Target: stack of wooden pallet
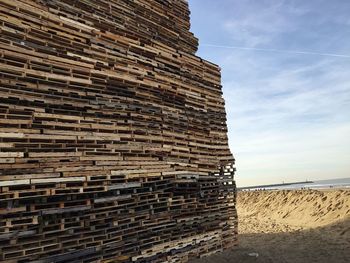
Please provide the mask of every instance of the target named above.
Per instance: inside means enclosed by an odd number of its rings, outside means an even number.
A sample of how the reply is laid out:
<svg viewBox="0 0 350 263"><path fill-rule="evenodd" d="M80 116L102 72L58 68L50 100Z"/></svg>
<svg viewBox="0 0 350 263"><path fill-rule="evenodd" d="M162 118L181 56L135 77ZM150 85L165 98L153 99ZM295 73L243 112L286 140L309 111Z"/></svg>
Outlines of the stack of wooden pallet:
<svg viewBox="0 0 350 263"><path fill-rule="evenodd" d="M237 233L237 219L235 207L234 160L228 147L225 109L220 82L220 69L215 65L196 56L197 40L190 32L188 3L182 0L0 0L0 262L184 262L193 257L205 256L235 245Z"/></svg>

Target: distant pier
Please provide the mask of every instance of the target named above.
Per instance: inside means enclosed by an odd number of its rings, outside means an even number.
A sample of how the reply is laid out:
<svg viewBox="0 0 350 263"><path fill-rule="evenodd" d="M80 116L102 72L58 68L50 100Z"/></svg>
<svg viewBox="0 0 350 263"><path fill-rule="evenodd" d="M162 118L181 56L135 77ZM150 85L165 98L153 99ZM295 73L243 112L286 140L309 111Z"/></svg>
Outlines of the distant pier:
<svg viewBox="0 0 350 263"><path fill-rule="evenodd" d="M284 183L276 184L258 185L254 186L240 187L237 188L238 191L246 190L257 189L263 189L275 187L288 186L293 185L300 184L315 183L312 181L300 181L298 182Z"/></svg>

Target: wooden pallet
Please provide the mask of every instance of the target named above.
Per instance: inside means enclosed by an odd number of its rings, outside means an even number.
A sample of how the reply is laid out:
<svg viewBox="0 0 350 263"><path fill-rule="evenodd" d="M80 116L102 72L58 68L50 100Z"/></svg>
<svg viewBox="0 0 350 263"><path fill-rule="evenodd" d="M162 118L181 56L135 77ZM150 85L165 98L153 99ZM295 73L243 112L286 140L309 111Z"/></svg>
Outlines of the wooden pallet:
<svg viewBox="0 0 350 263"><path fill-rule="evenodd" d="M235 206L234 159L228 147L225 106L221 88L219 67L196 56L198 41L190 31L188 2L183 0L0 0L0 262L186 262L189 258L206 256L234 246L237 242L237 216Z"/></svg>

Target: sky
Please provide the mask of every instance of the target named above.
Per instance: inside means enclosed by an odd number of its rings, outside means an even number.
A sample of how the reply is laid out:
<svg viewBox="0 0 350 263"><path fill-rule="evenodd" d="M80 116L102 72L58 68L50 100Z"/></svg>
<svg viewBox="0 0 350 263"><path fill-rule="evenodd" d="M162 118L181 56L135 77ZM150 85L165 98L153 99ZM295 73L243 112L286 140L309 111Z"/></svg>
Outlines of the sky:
<svg viewBox="0 0 350 263"><path fill-rule="evenodd" d="M236 180L238 186L312 180L317 180L350 177L350 0L287 0L188 0L191 12L191 30L199 39L199 48L197 55L219 65L222 71L222 82L227 114L230 148L236 159Z"/></svg>

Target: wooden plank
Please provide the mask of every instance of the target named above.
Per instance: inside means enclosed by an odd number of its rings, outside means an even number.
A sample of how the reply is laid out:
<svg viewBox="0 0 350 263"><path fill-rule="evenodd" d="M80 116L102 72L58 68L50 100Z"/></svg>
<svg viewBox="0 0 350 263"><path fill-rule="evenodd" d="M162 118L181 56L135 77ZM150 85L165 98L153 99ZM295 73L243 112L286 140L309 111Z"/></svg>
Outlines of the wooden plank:
<svg viewBox="0 0 350 263"><path fill-rule="evenodd" d="M35 179L31 179L30 182L32 184L38 184L53 183L70 182L83 182L87 179L84 177L68 177L64 178L49 178Z"/></svg>
<svg viewBox="0 0 350 263"><path fill-rule="evenodd" d="M30 183L30 179L25 179L27 180L14 180L0 181L0 187L6 186L10 186L25 185L29 185Z"/></svg>

